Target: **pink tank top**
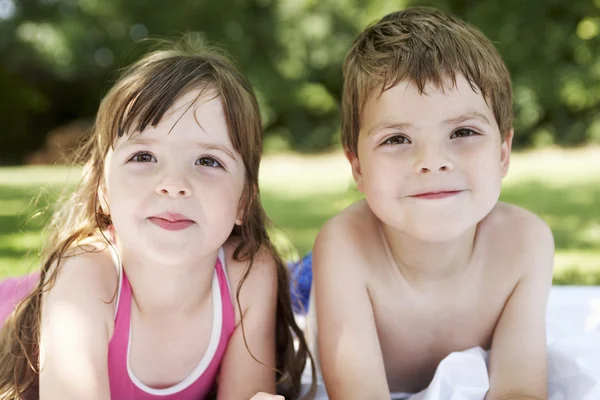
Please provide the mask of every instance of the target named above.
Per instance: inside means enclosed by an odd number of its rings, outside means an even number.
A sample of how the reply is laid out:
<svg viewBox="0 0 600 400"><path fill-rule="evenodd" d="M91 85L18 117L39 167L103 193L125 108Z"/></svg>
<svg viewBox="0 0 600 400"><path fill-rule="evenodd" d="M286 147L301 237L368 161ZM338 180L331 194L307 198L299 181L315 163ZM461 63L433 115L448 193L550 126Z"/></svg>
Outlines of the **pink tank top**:
<svg viewBox="0 0 600 400"><path fill-rule="evenodd" d="M212 291L213 313L212 330L207 351L192 372L182 381L170 387L157 389L148 386L137 379L129 364L130 325L131 305L132 299L131 288L124 270L118 262L119 270L119 284L113 336L109 344L108 355L108 363L111 398L117 400L121 399L142 400L160 399L164 400L203 399L213 387L222 360L229 340L235 328L235 316L228 282L224 267L224 251L220 249L212 281Z"/></svg>

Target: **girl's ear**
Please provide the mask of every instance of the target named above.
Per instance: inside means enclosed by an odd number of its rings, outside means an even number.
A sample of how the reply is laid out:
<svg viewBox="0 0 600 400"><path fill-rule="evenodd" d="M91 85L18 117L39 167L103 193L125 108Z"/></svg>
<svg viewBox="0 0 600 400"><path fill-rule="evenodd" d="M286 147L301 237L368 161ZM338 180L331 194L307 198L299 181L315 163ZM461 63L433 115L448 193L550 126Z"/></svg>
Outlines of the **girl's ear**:
<svg viewBox="0 0 600 400"><path fill-rule="evenodd" d="M241 226L243 222L244 211L243 207L239 207L235 222L235 225Z"/></svg>
<svg viewBox="0 0 600 400"><path fill-rule="evenodd" d="M101 168L102 172L99 178L98 191L97 190L98 202L100 207L100 211L106 216L110 216L110 210L108 200L108 184L107 184L109 177L108 170L108 166L112 157L113 151L109 149L103 160Z"/></svg>
<svg viewBox="0 0 600 400"><path fill-rule="evenodd" d="M238 204L238 208L235 221L235 225L241 226L243 223L246 214L247 208L251 203L254 195L255 191L250 189L246 186Z"/></svg>
<svg viewBox="0 0 600 400"><path fill-rule="evenodd" d="M106 185L104 180L99 184L98 189L98 200L101 212L106 216L110 216L110 211L108 203L108 193Z"/></svg>

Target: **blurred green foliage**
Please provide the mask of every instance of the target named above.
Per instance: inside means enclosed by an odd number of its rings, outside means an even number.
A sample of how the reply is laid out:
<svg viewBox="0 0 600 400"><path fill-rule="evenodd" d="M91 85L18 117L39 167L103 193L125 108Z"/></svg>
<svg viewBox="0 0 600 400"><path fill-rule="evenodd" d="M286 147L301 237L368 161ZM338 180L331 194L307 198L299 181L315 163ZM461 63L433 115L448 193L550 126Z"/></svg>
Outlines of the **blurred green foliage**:
<svg viewBox="0 0 600 400"><path fill-rule="evenodd" d="M510 171L503 183L501 200L526 208L543 218L552 229L556 246L554 284L583 285L600 285L600 174L600 147L586 149L566 150L549 150L517 152L512 155ZM261 199L267 213L276 226L271 230L271 238L287 260L297 259L311 250L316 235L326 221L361 197L352 180L350 168L341 151L328 154L312 155L287 154L266 156L263 160L260 177ZM18 166L14 167L0 167L0 278L27 273L39 267L39 254L46 234L43 230L54 208L61 205L58 195L65 190L67 194L75 189L80 178L81 169L61 166Z"/></svg>
<svg viewBox="0 0 600 400"><path fill-rule="evenodd" d="M114 71L134 61L145 48L134 44L145 37L173 37L191 31L219 43L232 54L254 85L261 103L264 123L271 148L315 151L332 147L338 142L339 106L342 60L356 34L367 25L389 12L411 5L432 5L454 13L480 28L498 47L509 67L514 81L516 146L541 146L555 143L571 145L600 141L600 0L531 0L478 1L454 0L201 0L190 1L130 0L0 0L0 118L4 125L0 141L0 164L17 163L28 153L42 146L49 129L76 119L93 119L98 103L114 77Z"/></svg>

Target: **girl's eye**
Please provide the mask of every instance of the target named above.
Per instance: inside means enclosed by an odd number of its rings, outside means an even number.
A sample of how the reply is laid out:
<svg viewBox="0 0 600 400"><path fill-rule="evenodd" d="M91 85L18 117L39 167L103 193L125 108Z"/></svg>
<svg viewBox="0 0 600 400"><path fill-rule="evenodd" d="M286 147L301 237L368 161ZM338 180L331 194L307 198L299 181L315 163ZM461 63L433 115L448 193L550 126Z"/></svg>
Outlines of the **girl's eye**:
<svg viewBox="0 0 600 400"><path fill-rule="evenodd" d="M144 163L157 162L156 158L151 154L147 152L140 152L135 154L131 157L129 161L131 161L139 163Z"/></svg>
<svg viewBox="0 0 600 400"><path fill-rule="evenodd" d="M405 136L397 135L389 138L385 140L382 144L383 145L392 145L407 144L411 142Z"/></svg>
<svg viewBox="0 0 600 400"><path fill-rule="evenodd" d="M195 164L197 165L214 168L223 168L222 164L214 158L212 157L201 157L199 158L198 158Z"/></svg>
<svg viewBox="0 0 600 400"><path fill-rule="evenodd" d="M478 133L471 129L463 128L462 128L453 132L450 138L457 138L473 136L478 135Z"/></svg>

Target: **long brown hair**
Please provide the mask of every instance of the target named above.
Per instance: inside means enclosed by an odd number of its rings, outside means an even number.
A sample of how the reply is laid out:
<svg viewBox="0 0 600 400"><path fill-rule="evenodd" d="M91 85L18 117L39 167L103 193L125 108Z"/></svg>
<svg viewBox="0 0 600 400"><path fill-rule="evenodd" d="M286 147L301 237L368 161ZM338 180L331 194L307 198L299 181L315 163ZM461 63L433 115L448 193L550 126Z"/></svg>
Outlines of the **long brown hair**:
<svg viewBox="0 0 600 400"><path fill-rule="evenodd" d="M78 152L78 161L84 165L82 180L77 188L54 215L48 228L49 234L42 256L42 267L39 283L32 293L20 303L6 323L0 335L0 399L38 398L39 351L42 294L54 284L58 269L70 250L86 238L97 236L111 227L111 220L100 199L100 188L103 182L104 160L117 137L129 132L142 132L148 125L156 126L170 107L183 95L193 89L207 89L221 100L233 147L242 155L246 173L244 196L245 211L243 223L235 227L232 234L240 239L234 253L235 260L250 261L236 290L239 305L240 288L250 272L255 256L260 249L267 249L276 260L278 281L276 320L276 369L278 393L292 399L299 397L301 386L301 376L307 361L312 359L302 331L295 322L291 306L288 269L272 244L267 232L268 220L260 202L258 175L262 151L262 128L257 100L250 84L223 53L188 36L178 43L160 42L160 49L150 53L125 70L101 102L92 132ZM313 382L309 397L315 392L315 371L313 366Z"/></svg>

